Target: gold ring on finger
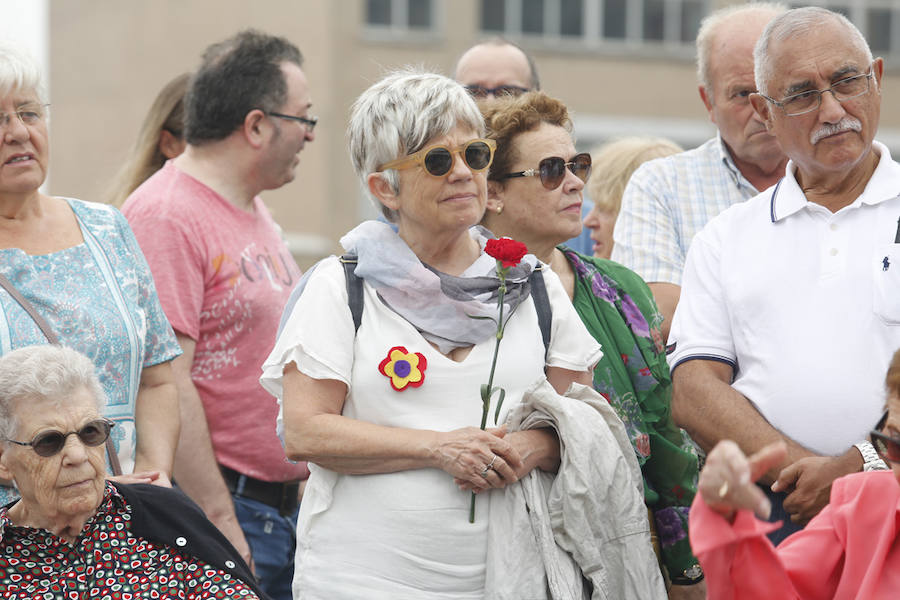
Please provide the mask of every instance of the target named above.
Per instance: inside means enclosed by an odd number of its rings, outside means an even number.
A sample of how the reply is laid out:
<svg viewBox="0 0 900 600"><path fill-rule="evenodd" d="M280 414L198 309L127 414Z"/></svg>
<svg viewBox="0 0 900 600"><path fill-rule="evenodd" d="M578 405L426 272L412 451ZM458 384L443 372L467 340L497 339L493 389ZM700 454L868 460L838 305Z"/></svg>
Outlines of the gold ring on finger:
<svg viewBox="0 0 900 600"><path fill-rule="evenodd" d="M729 483L726 479L719 488L718 490L718 494L719 498L723 499L728 494L729 488Z"/></svg>

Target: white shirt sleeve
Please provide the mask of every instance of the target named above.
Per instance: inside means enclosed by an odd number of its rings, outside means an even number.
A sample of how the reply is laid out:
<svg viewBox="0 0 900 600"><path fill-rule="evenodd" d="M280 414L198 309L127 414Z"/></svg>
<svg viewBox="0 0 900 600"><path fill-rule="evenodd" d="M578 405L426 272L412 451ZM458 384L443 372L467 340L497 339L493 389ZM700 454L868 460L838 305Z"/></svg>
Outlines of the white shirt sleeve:
<svg viewBox="0 0 900 600"><path fill-rule="evenodd" d="M284 366L294 361L301 372L315 379L329 379L341 381L350 388L354 343L356 333L348 303L345 273L337 257L331 257L321 262L316 268L286 322L281 334L276 341L275 346L263 365L263 374L260 381L264 388L280 399L283 393L282 382Z"/></svg>
<svg viewBox="0 0 900 600"><path fill-rule="evenodd" d="M586 371L593 368L603 355L600 344L591 336L578 315L557 274L545 266L543 274L552 313L551 337L547 360L547 366L562 368L575 371Z"/></svg>
<svg viewBox="0 0 900 600"><path fill-rule="evenodd" d="M722 285L721 258L723 221L719 219L713 221L695 237L687 254L681 296L674 317L668 342L669 348L668 362L672 371L681 363L690 359L701 359L721 361L736 367L736 357L728 301Z"/></svg>

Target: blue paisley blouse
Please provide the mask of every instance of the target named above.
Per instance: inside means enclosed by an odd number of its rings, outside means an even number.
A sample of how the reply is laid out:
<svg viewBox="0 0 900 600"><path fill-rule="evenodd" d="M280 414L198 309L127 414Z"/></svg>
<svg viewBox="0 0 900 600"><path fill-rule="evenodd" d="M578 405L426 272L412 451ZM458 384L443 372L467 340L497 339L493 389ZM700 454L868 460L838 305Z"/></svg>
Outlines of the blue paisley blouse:
<svg viewBox="0 0 900 600"><path fill-rule="evenodd" d="M84 240L81 244L47 255L30 255L17 248L0 249L0 270L46 320L64 345L77 349L93 360L106 396L104 415L117 423L111 434L124 472L132 471L136 444L135 407L142 369L170 360L182 352L160 304L148 265L126 220L117 209L107 205L67 199L78 221ZM0 354L25 346L48 342L33 320L6 291L0 288ZM0 486L0 506L18 497L12 489Z"/></svg>

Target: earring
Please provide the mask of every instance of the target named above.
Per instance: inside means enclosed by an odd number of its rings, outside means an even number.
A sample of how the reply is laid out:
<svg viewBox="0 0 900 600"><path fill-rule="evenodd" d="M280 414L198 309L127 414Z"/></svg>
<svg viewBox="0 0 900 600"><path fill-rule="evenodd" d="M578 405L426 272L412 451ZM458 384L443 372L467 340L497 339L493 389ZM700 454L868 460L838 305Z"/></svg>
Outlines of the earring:
<svg viewBox="0 0 900 600"><path fill-rule="evenodd" d="M497 215L499 215L501 214L503 210L503 206L501 205L499 205L496 210Z"/></svg>

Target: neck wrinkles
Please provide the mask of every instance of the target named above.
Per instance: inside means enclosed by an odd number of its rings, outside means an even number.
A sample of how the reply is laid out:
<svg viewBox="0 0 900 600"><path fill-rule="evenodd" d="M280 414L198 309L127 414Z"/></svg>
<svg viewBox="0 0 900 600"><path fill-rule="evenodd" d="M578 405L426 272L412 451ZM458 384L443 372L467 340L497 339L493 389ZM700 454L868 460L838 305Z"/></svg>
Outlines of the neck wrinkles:
<svg viewBox="0 0 900 600"><path fill-rule="evenodd" d="M803 174L798 164L794 175L807 200L822 205L834 213L854 202L862 193L877 167L880 158L874 147L870 146L865 156L847 171L824 173L817 177L812 174Z"/></svg>
<svg viewBox="0 0 900 600"><path fill-rule="evenodd" d="M8 515L15 526L46 530L60 538L69 544L73 544L89 519L95 514L96 508L85 513L74 515L46 515L39 510L30 509L25 500L23 498L9 509Z"/></svg>

